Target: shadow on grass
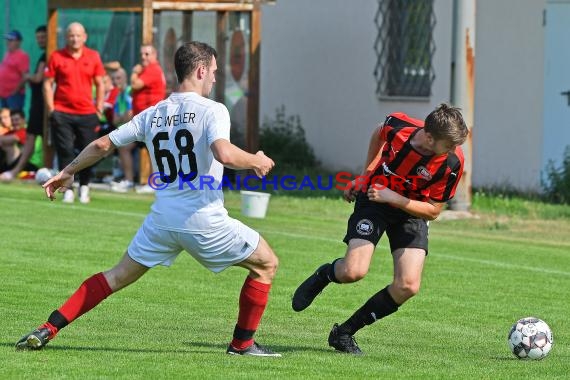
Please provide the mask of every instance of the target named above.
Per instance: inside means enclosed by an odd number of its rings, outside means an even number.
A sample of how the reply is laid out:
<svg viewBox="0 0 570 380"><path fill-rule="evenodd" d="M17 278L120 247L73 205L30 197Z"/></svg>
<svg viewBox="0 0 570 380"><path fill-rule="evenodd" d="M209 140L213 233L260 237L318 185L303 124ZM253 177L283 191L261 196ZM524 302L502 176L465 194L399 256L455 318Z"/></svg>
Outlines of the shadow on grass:
<svg viewBox="0 0 570 380"><path fill-rule="evenodd" d="M490 359L498 361L518 361L522 360L517 358L517 357L510 355L512 356L491 356Z"/></svg>
<svg viewBox="0 0 570 380"><path fill-rule="evenodd" d="M531 359L519 359L513 355L511 356L492 356L489 358L498 361L516 361L528 363L539 362L544 362L549 361L548 356L544 358L535 360ZM556 356L559 357L565 357L569 359L570 355L566 355L557 353Z"/></svg>
<svg viewBox="0 0 570 380"><path fill-rule="evenodd" d="M94 346L86 347L78 346L58 345L47 345L42 351L46 350L49 351L83 351L106 352L121 352L144 353L161 354L184 353L209 353L205 350L199 351L183 349L142 349L126 348L104 347L98 347ZM16 352L14 343L5 343L0 343L0 346L13 348ZM41 350L23 350L20 352L28 352L39 351Z"/></svg>
<svg viewBox="0 0 570 380"><path fill-rule="evenodd" d="M333 353L332 349L321 348L317 348L305 346L293 346L295 347L288 346L276 345L261 343L262 345L267 347L276 352L281 353L309 352L313 352L320 353L326 352ZM207 348L211 349L214 348L221 348L225 351L228 347L227 345L223 345L200 342L184 342L183 344L189 346ZM205 351L199 351L202 352L207 352Z"/></svg>
<svg viewBox="0 0 570 380"><path fill-rule="evenodd" d="M172 349L156 349L132 348L100 347L92 346L88 347L63 345L49 345L41 350L56 351L83 351L106 352L121 352L144 353L161 354L184 353L199 353L204 354L221 353L225 353L228 346L225 344L218 344L202 342L182 342L182 346L188 348ZM278 353L313 352L320 353L327 352L334 352L328 349L299 346L291 347L287 346L271 345L267 346ZM9 342L1 342L0 346L4 347L15 348L15 343ZM35 350L22 350L23 353Z"/></svg>

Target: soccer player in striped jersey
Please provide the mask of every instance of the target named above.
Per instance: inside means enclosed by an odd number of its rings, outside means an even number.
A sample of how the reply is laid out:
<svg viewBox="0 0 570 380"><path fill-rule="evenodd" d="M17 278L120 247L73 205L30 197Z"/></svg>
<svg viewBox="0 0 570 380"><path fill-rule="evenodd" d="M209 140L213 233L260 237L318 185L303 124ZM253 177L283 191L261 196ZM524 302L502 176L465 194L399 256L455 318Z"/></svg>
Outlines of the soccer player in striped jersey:
<svg viewBox="0 0 570 380"><path fill-rule="evenodd" d="M292 308L296 311L305 310L329 283L351 283L361 280L368 271L375 248L384 232L388 235L394 266L393 281L373 296L342 324L334 324L328 339L329 345L339 351L354 354L362 354L353 335L362 328L397 311L402 304L418 293L425 259L428 252L428 222L437 218L445 205L454 195L462 174L464 161L461 147L469 133L459 109L441 103L423 122L401 113L393 113L373 132L369 145L364 173L344 189L344 198L349 202L355 201L354 211L348 220L347 231L344 241L348 246L345 255L321 266L296 289L292 301Z"/></svg>
<svg viewBox="0 0 570 380"><path fill-rule="evenodd" d="M63 328L96 306L110 295L138 280L151 268L160 265L170 266L182 250L188 251L200 264L216 274L230 266L240 266L249 271L240 293L238 318L234 329L233 338L226 352L233 355L282 356L256 343L253 338L265 309L273 278L277 269L278 259L268 244L257 232L235 219L229 217L224 205L224 197L220 186L224 166L236 169L252 169L260 177L265 175L274 167L274 162L261 151L254 154L247 153L230 142L230 116L225 106L207 98L215 82L216 62L216 51L205 43L191 42L181 46L175 54L174 63L180 89L164 100L140 113L120 128L88 145L75 159L58 174L43 185L47 196L53 200L57 189L61 192L72 187L74 174L98 161L118 148L138 141L145 142L150 154L155 173L160 173L161 187L148 215L139 229L119 263L108 271L98 273L85 280L77 290L62 306L53 311L46 322L20 339L16 345L16 349L41 349ZM213 187L200 187L203 176L213 181Z"/></svg>

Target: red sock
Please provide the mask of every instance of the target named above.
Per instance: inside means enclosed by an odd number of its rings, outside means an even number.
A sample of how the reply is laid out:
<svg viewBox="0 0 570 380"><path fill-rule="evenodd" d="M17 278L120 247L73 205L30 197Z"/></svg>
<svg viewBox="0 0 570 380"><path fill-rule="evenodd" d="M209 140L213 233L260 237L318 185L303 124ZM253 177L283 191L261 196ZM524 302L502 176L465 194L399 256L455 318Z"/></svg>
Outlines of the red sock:
<svg viewBox="0 0 570 380"><path fill-rule="evenodd" d="M268 299L268 295L272 284L266 284L256 281L248 276L245 281L240 294L239 303L239 309L238 320L235 328L231 345L236 349L241 350L246 348L253 344L253 336L258 326L265 309Z"/></svg>
<svg viewBox="0 0 570 380"><path fill-rule="evenodd" d="M113 292L110 287L103 273L97 273L83 282L79 288L75 292L58 310L63 315L69 324L76 319L96 306Z"/></svg>

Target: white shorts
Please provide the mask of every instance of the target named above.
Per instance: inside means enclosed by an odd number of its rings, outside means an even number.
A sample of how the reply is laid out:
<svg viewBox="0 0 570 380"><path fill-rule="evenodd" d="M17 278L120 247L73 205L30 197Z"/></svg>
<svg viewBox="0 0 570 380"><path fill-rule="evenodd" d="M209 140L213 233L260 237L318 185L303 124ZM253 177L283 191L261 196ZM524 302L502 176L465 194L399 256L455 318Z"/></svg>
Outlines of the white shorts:
<svg viewBox="0 0 570 380"><path fill-rule="evenodd" d="M158 265L170 266L181 251L185 250L210 271L217 273L248 258L258 246L260 238L259 233L235 219L228 217L226 222L222 227L212 231L196 233L173 231L158 228L151 223L149 215L147 216L128 247L128 254L135 261L146 267L151 268Z"/></svg>

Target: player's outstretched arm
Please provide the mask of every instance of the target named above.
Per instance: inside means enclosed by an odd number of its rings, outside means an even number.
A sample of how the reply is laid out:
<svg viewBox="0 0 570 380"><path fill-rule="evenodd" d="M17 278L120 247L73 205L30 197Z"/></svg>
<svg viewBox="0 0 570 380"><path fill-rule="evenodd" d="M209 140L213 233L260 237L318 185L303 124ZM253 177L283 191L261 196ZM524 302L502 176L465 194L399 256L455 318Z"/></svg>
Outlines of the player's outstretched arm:
<svg viewBox="0 0 570 380"><path fill-rule="evenodd" d="M253 169L258 177L261 177L269 173L269 172L275 165L272 159L265 155L262 150L254 154L249 153L241 149L225 139L218 139L211 144L211 148L214 155L215 159L227 167L233 169Z"/></svg>
<svg viewBox="0 0 570 380"><path fill-rule="evenodd" d="M48 198L55 200L55 191L63 192L72 187L74 174L81 170L94 164L107 155L114 151L115 147L107 135L106 135L92 142L68 165L59 173L46 182L42 187L43 187Z"/></svg>

